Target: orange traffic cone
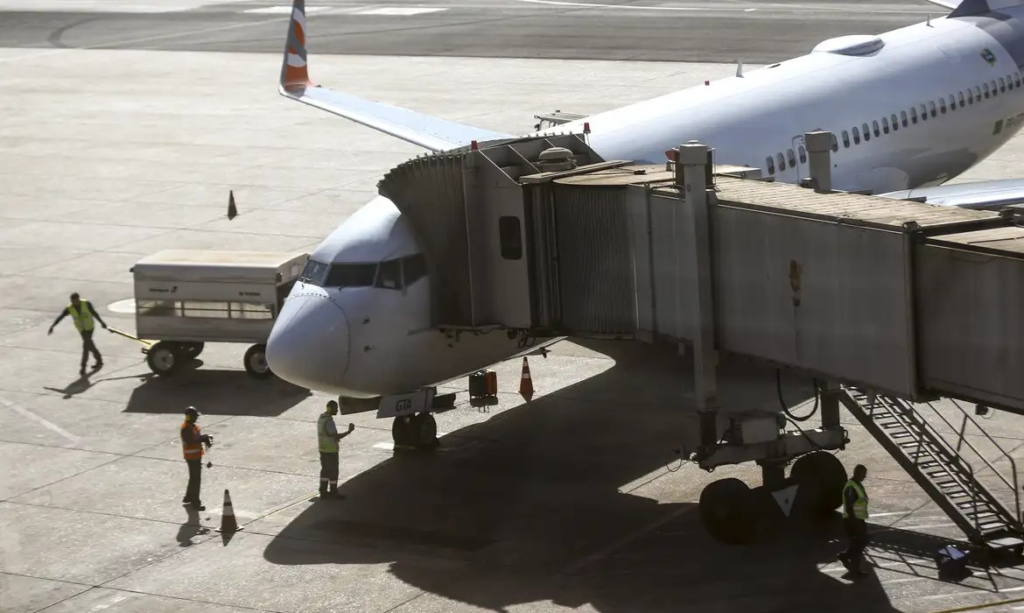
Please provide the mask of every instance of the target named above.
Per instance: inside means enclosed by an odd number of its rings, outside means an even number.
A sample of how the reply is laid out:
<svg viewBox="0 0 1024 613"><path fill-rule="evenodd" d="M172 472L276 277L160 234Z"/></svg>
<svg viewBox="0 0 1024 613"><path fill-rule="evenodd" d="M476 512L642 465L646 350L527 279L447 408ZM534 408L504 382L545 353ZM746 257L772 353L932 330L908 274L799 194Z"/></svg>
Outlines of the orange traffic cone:
<svg viewBox="0 0 1024 613"><path fill-rule="evenodd" d="M534 393L534 389L528 363L526 355L524 357L523 366L519 393L528 401L530 401Z"/></svg>
<svg viewBox="0 0 1024 613"><path fill-rule="evenodd" d="M229 491L225 489L221 526L217 531L223 533L231 533L242 530L244 528L238 526L235 517L229 493Z"/></svg>

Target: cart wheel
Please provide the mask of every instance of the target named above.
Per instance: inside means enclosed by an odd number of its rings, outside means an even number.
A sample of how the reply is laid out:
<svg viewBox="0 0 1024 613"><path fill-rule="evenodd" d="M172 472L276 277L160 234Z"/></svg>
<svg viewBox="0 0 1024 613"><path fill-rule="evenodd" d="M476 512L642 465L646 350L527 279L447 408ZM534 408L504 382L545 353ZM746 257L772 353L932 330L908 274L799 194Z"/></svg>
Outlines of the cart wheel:
<svg viewBox="0 0 1024 613"><path fill-rule="evenodd" d="M174 373L180 366L181 362L179 346L174 343L162 342L158 342L149 349L147 355L147 364L154 373L160 376L168 376Z"/></svg>
<svg viewBox="0 0 1024 613"><path fill-rule="evenodd" d="M202 353L205 345L203 342L187 342L181 344L182 353L183 357L190 360L195 359Z"/></svg>
<svg viewBox="0 0 1024 613"><path fill-rule="evenodd" d="M260 344L251 346L246 352L244 358L244 366L249 375L257 379L266 379L273 375L266 359L265 353L266 349L265 345Z"/></svg>

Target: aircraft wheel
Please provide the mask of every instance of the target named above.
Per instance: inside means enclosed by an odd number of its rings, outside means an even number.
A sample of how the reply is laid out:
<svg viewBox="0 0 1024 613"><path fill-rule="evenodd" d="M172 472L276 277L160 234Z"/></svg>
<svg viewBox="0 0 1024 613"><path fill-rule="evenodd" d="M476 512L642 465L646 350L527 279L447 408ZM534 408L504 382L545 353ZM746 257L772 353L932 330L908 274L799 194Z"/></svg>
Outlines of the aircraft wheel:
<svg viewBox="0 0 1024 613"><path fill-rule="evenodd" d="M414 416L411 420L410 424L412 428L413 439L413 443L419 450L430 450L435 449L438 445L436 420L432 414L428 413L421 413Z"/></svg>
<svg viewBox="0 0 1024 613"><path fill-rule="evenodd" d="M821 517L829 514L842 505L842 492L848 479L846 470L841 461L832 454L824 451L817 451L798 458L791 469L791 477L798 485L796 500L799 512L806 517Z"/></svg>
<svg viewBox="0 0 1024 613"><path fill-rule="evenodd" d="M183 357L190 360L195 359L202 353L205 345L203 342L187 342L181 344L182 354Z"/></svg>
<svg viewBox="0 0 1024 613"><path fill-rule="evenodd" d="M413 433L410 416L400 416L393 419L392 430L393 443L396 449L401 448L413 447Z"/></svg>
<svg viewBox="0 0 1024 613"><path fill-rule="evenodd" d="M706 530L718 541L729 544L747 544L753 541L756 535L756 508L754 494L744 482L734 478L727 478L709 484L701 493L699 504L700 519Z"/></svg>
<svg viewBox="0 0 1024 613"><path fill-rule="evenodd" d="M182 361L179 346L175 343L161 341L152 346L147 352L147 363L152 372L160 376L171 376L180 366Z"/></svg>
<svg viewBox="0 0 1024 613"><path fill-rule="evenodd" d="M272 376L271 370L267 362L265 353L266 347L262 344L258 344L250 347L246 352L244 358L244 365L246 370L249 375L257 379L266 379Z"/></svg>

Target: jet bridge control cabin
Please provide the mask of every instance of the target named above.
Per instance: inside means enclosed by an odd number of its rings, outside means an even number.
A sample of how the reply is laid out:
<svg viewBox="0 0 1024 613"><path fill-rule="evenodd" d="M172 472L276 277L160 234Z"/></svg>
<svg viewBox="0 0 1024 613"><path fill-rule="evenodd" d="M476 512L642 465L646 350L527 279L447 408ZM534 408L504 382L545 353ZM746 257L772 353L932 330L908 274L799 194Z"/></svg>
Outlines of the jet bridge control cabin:
<svg viewBox="0 0 1024 613"><path fill-rule="evenodd" d="M266 378L271 374L265 358L265 344L284 301L306 263L308 254L193 250L165 250L140 260L133 268L136 308L137 338L155 342L145 350L150 368L159 375L171 375L186 361L196 358L208 342L251 343L243 361L247 372L257 378Z"/></svg>
<svg viewBox="0 0 1024 613"><path fill-rule="evenodd" d="M410 220L424 248L432 278L433 326L442 329L505 329L533 336L595 336L677 343L694 354L699 431L685 456L706 469L755 460L763 469L764 487L774 492L799 488L797 508L829 513L837 507L847 472L829 450L842 449L849 440L838 416L844 405L982 550L1024 552L1018 481L1014 461L957 401L1024 413L1024 215L1011 209L998 214L831 191L830 133L804 134L810 156L807 179L802 187L763 180L761 169L713 166L710 148L694 142L674 149L675 160L656 166L602 160L578 134L491 142L410 160L388 173L378 187ZM779 413L723 414L717 403L716 356L725 351L816 378L821 401L821 427L791 432ZM710 485L701 496L702 519L713 536L733 543L752 539L751 497L746 484L729 478ZM925 419L925 407L939 398L951 398L958 409ZM997 452L971 455L973 435L985 437ZM984 470L1000 476L982 483L976 475ZM795 459L789 478L783 469Z"/></svg>

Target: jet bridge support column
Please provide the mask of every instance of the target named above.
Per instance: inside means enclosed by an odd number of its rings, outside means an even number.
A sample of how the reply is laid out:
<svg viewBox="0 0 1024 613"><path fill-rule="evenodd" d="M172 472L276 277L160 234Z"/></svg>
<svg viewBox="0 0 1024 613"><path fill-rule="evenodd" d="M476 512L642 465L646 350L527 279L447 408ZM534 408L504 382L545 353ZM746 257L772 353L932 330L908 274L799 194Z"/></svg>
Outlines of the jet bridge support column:
<svg viewBox="0 0 1024 613"><path fill-rule="evenodd" d="M683 214L676 218L676 262L692 261L692 270L682 271L684 276L676 284L677 299L681 304L684 299L692 301L692 312L697 314L692 335L696 405L700 416L701 444L712 446L718 441L717 425L718 407L716 374L717 356L714 340L714 307L712 299L712 260L710 240L710 204L708 192L709 147L695 142L691 142L678 147L675 181L680 193ZM687 323L684 312L681 308L678 313L677 330L686 330ZM689 255L681 252L685 249L690 250ZM692 283L684 283L687 277Z"/></svg>

